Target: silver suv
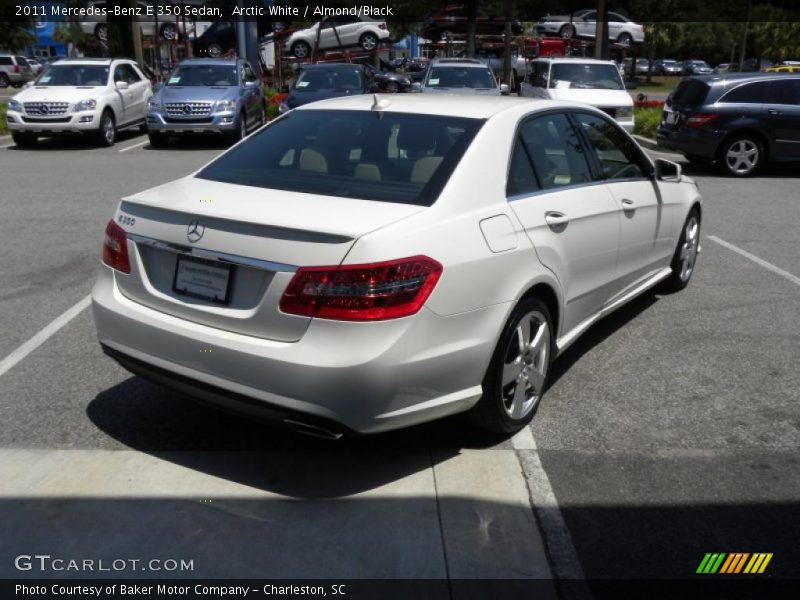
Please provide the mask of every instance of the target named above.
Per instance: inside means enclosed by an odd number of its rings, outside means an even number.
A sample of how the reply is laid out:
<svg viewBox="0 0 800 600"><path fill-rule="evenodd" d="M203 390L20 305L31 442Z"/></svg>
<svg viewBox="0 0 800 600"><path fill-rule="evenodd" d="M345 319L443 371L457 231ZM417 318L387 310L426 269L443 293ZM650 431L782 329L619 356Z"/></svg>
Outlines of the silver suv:
<svg viewBox="0 0 800 600"><path fill-rule="evenodd" d="M447 93L489 95L506 95L510 92L508 85L504 84L499 85L491 68L480 60L464 58L442 58L433 60L430 64L421 83L412 84L412 90L428 93Z"/></svg>
<svg viewBox="0 0 800 600"><path fill-rule="evenodd" d="M155 147L164 145L170 135L198 133L221 133L236 141L264 124L264 94L260 83L248 62L242 59L199 58L182 60L165 83L151 99L147 109L147 129L151 144Z"/></svg>
<svg viewBox="0 0 800 600"><path fill-rule="evenodd" d="M24 57L16 55L0 54L0 88L6 88L10 86L19 87L34 78L33 72L28 62Z"/></svg>

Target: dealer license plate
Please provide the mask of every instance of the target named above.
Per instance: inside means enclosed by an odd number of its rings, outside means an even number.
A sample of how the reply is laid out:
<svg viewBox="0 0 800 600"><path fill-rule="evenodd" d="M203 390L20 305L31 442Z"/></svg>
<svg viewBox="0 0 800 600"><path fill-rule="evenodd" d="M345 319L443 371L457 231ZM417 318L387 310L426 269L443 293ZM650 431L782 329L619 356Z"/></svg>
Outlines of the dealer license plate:
<svg viewBox="0 0 800 600"><path fill-rule="evenodd" d="M232 266L210 260L193 257L179 256L177 262L173 290L178 293L226 305L229 301L232 278Z"/></svg>

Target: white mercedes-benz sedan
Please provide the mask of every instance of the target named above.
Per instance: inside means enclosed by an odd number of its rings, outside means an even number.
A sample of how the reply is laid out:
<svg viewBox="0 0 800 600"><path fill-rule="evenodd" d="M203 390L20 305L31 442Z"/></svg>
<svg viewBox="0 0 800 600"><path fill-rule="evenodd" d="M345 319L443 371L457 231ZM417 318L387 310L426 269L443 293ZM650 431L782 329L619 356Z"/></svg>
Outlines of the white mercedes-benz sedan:
<svg viewBox="0 0 800 600"><path fill-rule="evenodd" d="M530 421L543 395L554 358L599 319L655 285L678 291L690 282L699 248L701 201L697 187L674 162L652 161L614 120L590 106L560 101L439 95L361 96L315 103L290 111L191 175L123 199L106 228L102 271L93 290L93 313L103 350L132 372L222 407L279 421L305 433L330 437L390 430L466 411L476 423L495 432L512 433Z"/></svg>

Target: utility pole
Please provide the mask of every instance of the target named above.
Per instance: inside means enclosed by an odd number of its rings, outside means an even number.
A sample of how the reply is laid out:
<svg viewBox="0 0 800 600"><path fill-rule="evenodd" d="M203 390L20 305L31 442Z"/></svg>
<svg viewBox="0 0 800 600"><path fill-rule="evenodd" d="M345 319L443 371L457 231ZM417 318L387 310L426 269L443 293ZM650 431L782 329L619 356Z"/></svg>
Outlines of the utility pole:
<svg viewBox="0 0 800 600"><path fill-rule="evenodd" d="M743 31L740 51L738 67L739 71L742 71L744 60L745 62L747 39L749 31L749 25L751 17L752 0L748 0L747 4L747 8L746 19Z"/></svg>
<svg viewBox="0 0 800 600"><path fill-rule="evenodd" d="M606 59L607 38L608 40L606 9L605 0L598 0L595 39L595 58L602 59Z"/></svg>
<svg viewBox="0 0 800 600"><path fill-rule="evenodd" d="M139 20L134 17L131 22L133 40L134 56L136 62L140 67L144 65L144 58L142 44L141 24ZM130 0L130 7L135 9L137 6L137 0Z"/></svg>

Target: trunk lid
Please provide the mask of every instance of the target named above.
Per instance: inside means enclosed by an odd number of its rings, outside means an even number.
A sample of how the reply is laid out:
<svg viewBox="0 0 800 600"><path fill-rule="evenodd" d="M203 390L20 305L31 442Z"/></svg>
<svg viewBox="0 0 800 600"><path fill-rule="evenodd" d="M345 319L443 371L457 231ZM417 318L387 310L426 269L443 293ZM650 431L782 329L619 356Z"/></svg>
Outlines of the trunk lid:
<svg viewBox="0 0 800 600"><path fill-rule="evenodd" d="M164 313L205 325L256 337L288 342L301 339L311 318L280 313L278 303L297 267L339 265L360 236L424 210L419 206L324 196L251 187L188 177L124 199L115 217L116 222L127 231L131 274L114 273L120 292L130 299ZM229 268L227 302L189 295L174 290L180 260L182 266L202 264L211 265L217 274Z"/></svg>

